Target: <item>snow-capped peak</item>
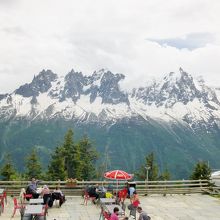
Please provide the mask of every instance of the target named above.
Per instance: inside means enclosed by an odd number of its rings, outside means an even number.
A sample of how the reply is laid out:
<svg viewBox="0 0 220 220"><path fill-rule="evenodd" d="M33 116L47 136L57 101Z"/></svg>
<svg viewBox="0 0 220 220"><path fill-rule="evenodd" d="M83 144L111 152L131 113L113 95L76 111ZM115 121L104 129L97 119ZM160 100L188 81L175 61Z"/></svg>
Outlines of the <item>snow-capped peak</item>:
<svg viewBox="0 0 220 220"><path fill-rule="evenodd" d="M31 83L19 87L14 93L5 95L0 95L0 119L5 120L11 118L26 118L35 120L61 117L70 120L90 121L93 120L100 121L117 120L123 118L140 116L146 119L150 117L162 120L178 120L191 125L199 121L218 123L216 120L220 120L220 104L218 98L219 91L217 91L217 96L215 90L206 86L204 81L200 79L195 79L181 68L177 73L171 72L160 80L152 82L144 87L133 90L131 94L128 94L119 87L119 82L126 77L122 74L114 74L110 71L106 69L102 69L89 76L84 75L80 72L76 72L72 69L66 76L61 77L49 70L44 70L34 77Z"/></svg>

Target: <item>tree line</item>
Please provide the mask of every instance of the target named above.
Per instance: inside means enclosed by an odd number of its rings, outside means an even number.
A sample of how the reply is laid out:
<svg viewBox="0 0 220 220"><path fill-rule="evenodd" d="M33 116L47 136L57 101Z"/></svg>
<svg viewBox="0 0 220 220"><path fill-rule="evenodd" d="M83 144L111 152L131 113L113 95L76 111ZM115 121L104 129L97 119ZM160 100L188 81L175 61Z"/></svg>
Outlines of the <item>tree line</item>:
<svg viewBox="0 0 220 220"><path fill-rule="evenodd" d="M140 168L136 175L139 180L147 180L151 181L164 180L169 180L171 179L171 175L168 169L167 168L162 172L159 173L159 167L155 159L155 156L153 152L152 152L145 157L145 160L143 164ZM201 179L205 179L209 180L211 175L211 169L206 161L198 161L195 165L193 169L191 175L190 173L189 179L196 180Z"/></svg>
<svg viewBox="0 0 220 220"><path fill-rule="evenodd" d="M98 153L92 143L87 136L82 137L78 142L75 142L73 138L73 130L69 129L66 134L64 138L63 145L57 146L53 152L52 152L48 167L46 171L43 171L42 165L41 165L37 151L34 148L31 152L26 158L25 163L25 173L19 173L15 168L10 155L8 154L5 159L5 162L1 168L0 173L2 180L13 180L30 179L34 177L38 179L51 180L65 180L69 178L81 180L91 180L95 178L97 174L95 165L98 158Z"/></svg>
<svg viewBox="0 0 220 220"><path fill-rule="evenodd" d="M20 173L16 170L10 155L9 153L5 158L5 162L2 166L0 170L1 179L6 181L13 180L31 179L33 177L40 179L49 180L65 180L69 178L73 179L82 180L93 180L98 178L98 177L103 174L99 174L96 167L96 163L99 155L92 143L87 136L82 137L78 142L74 142L74 134L72 129L69 129L65 135L63 143L55 148L51 155L48 167L44 172L40 162L38 154L36 149L33 149L27 157L25 161L25 172ZM167 167L163 172L159 172L159 167L156 161L154 153L153 152L146 155L144 162L140 168L135 174L135 178L139 180L147 180L151 181L162 180L167 180L171 179L171 175ZM209 179L211 174L211 169L205 161L199 161L194 167L192 172L189 179Z"/></svg>

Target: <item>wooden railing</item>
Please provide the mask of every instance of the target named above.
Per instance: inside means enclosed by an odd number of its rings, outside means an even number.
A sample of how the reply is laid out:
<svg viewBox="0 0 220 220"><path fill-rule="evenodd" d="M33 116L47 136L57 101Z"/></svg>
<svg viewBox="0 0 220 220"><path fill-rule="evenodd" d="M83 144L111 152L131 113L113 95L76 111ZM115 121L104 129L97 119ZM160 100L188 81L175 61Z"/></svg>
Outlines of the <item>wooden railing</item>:
<svg viewBox="0 0 220 220"><path fill-rule="evenodd" d="M207 192L213 189L208 180L176 180L174 181L135 181L136 185L137 192L142 195L155 194L185 194L198 193ZM69 183L65 181L42 181L39 183L39 187L47 184L49 188L53 190L57 186L59 185L62 191L67 195L81 195L85 187L89 185L93 185L97 184L105 186L107 188L113 188L113 190L120 189L124 187L126 182L124 181L118 181L118 184L116 184L116 181L78 181L75 183ZM30 181L0 181L0 188L6 189L8 195L18 195L22 188L26 188L29 182Z"/></svg>

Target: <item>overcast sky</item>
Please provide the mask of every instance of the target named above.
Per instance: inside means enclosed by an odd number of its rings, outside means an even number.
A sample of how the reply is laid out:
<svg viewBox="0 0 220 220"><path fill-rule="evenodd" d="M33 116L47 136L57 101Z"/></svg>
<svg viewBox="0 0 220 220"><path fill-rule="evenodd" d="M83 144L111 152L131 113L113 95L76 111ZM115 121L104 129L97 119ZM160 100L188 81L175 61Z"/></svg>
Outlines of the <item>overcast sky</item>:
<svg viewBox="0 0 220 220"><path fill-rule="evenodd" d="M13 0L0 0L0 93L11 92L19 86L32 80L33 76L37 74L43 69L50 69L60 75L64 75L72 69L90 74L95 70L102 68L107 68L113 72L126 74L126 79L123 86L129 88L144 85L147 80L152 77L158 77L172 71L177 72L180 66L185 70L195 76L202 75L209 85L220 87L220 0L214 0L113 0Z"/></svg>

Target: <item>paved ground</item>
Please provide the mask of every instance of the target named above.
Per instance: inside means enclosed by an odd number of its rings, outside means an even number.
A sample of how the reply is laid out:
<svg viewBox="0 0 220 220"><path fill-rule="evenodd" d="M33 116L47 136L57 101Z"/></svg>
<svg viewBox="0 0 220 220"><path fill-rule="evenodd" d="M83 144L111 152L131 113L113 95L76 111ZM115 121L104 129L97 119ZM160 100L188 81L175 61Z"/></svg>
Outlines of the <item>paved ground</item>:
<svg viewBox="0 0 220 220"><path fill-rule="evenodd" d="M220 220L220 199L214 198L207 195L203 195L195 194L193 195L169 195L165 197L158 195L154 195L146 197L141 197L141 205L146 212L150 215L152 220L187 220ZM55 206L49 210L49 214L46 220L99 220L99 216L100 208L89 201L87 206L82 205L82 197L67 197L67 201L60 209ZM12 208L13 206L11 198L6 206L5 211L0 217L0 219L7 220L11 219ZM20 220L18 211L13 220ZM128 199L125 204L129 204Z"/></svg>

